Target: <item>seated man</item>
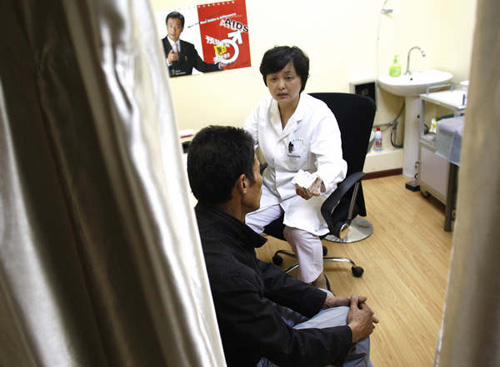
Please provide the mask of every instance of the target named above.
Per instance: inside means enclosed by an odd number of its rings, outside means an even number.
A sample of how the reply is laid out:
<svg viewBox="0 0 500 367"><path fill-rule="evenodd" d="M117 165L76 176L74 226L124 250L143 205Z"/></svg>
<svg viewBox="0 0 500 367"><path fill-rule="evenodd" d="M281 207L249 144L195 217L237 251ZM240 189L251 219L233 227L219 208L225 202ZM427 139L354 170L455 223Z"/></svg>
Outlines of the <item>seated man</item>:
<svg viewBox="0 0 500 367"><path fill-rule="evenodd" d="M378 321L365 302L367 297L338 297L303 282L283 272L275 265L263 262L256 257L255 248L262 246L267 241L244 224L245 215L259 208L262 182L259 163L255 156L253 139L246 131L237 128L212 126L203 129L196 135L190 146L188 156L188 173L191 189L198 202L195 209L214 303L225 355L228 366L322 366L332 364L347 366L369 366L369 337Z"/></svg>

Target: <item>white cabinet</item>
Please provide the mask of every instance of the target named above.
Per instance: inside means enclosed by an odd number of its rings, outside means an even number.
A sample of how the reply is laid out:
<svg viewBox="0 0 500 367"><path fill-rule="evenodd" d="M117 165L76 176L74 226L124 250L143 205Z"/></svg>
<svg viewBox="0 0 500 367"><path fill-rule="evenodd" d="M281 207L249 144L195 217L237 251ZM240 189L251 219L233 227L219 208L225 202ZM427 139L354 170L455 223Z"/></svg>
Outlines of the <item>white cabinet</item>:
<svg viewBox="0 0 500 367"><path fill-rule="evenodd" d="M435 139L430 140L429 137L423 137L420 139L419 150L419 160L418 181L421 191L424 195L428 194L432 195L442 202L446 203L447 188L449 169L449 162L444 158L437 154L437 149L435 143Z"/></svg>
<svg viewBox="0 0 500 367"><path fill-rule="evenodd" d="M453 131L453 127L463 128L463 117L457 117L465 114L466 95L466 91L459 89L424 94L420 95L422 102L421 129L421 134L419 142L419 162L417 180L423 195L432 195L446 205L445 231L451 231L451 225L452 215L455 205L457 184L458 168L459 162L451 158L448 150L447 139L452 139L457 132ZM438 129L437 134L431 133L425 135L425 107L426 103L431 103L444 107L453 111L454 118L445 120L438 121ZM459 137L461 142L461 134Z"/></svg>

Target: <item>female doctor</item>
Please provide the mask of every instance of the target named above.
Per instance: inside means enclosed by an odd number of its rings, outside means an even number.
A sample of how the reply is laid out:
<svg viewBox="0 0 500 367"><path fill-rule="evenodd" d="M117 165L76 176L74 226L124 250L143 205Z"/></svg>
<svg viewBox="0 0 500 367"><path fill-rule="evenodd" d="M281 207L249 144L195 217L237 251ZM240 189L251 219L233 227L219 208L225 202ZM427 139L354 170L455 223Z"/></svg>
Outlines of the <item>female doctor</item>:
<svg viewBox="0 0 500 367"><path fill-rule="evenodd" d="M284 211L284 235L298 258L301 279L308 283L315 283L323 274L322 245L319 237L328 233L328 227L320 212L321 205L345 177L347 170L347 164L342 157L340 132L334 115L324 102L303 93L309 74L309 59L298 47L279 46L268 50L263 57L260 69L265 84L271 95L263 98L245 122L244 128L252 134L268 165L263 174L263 182L260 209L247 215L245 223L258 233L262 233L265 226L281 216ZM319 187L311 192L295 185L292 180L299 170L315 173L319 176Z"/></svg>

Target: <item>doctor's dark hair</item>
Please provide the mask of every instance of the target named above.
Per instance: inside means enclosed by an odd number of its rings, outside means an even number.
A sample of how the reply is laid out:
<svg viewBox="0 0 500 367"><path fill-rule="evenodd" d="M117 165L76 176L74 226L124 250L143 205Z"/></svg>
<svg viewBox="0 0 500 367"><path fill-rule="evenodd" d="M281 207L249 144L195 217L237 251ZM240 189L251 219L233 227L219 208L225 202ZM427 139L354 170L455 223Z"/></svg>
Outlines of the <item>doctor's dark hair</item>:
<svg viewBox="0 0 500 367"><path fill-rule="evenodd" d="M255 151L253 137L243 129L226 126L209 126L198 132L189 146L187 162L188 177L191 189L197 200L203 204L210 207L227 202L232 198L232 190L237 180L241 174L245 174L251 182L256 182L253 172Z"/></svg>
<svg viewBox="0 0 500 367"><path fill-rule="evenodd" d="M184 28L185 20L184 16L179 12L175 11L173 11L169 13L166 18L165 21L166 25L168 23L168 19L172 18L173 19L178 19L182 22L181 23L182 28Z"/></svg>
<svg viewBox="0 0 500 367"><path fill-rule="evenodd" d="M301 92L304 90L309 76L309 59L301 49L295 46L291 47L287 46L275 46L275 47L266 51L261 62L260 69L265 84L267 87L267 75L281 71L291 60L297 73L301 78L302 85L301 88Z"/></svg>

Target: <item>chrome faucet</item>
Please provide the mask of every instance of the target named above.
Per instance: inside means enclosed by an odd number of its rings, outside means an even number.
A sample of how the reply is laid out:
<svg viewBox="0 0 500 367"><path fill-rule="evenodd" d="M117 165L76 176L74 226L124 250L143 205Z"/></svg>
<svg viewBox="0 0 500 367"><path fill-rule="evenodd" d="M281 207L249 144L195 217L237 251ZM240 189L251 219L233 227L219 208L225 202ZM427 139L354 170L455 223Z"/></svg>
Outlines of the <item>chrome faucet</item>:
<svg viewBox="0 0 500 367"><path fill-rule="evenodd" d="M410 66L410 57L412 50L417 49L421 52L422 57L425 57L426 55L424 51L419 47L417 46L415 46L409 49L411 50L408 51L407 60L407 68L405 73L403 74L406 75L411 75Z"/></svg>

